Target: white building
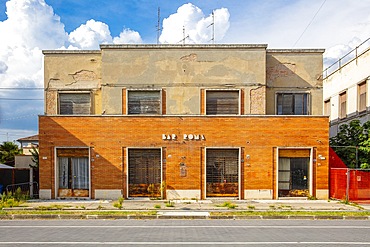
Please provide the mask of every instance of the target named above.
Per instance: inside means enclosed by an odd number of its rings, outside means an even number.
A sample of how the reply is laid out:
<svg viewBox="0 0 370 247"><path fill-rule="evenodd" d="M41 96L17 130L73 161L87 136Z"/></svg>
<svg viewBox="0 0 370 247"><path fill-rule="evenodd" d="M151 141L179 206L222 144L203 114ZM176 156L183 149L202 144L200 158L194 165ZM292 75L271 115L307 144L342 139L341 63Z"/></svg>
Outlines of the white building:
<svg viewBox="0 0 370 247"><path fill-rule="evenodd" d="M330 116L330 137L334 136L338 133L340 124L347 123L355 119L359 119L363 123L370 120L370 94L368 93L370 84L370 39L368 39L334 64L325 70L323 75L324 77L323 82L324 114Z"/></svg>

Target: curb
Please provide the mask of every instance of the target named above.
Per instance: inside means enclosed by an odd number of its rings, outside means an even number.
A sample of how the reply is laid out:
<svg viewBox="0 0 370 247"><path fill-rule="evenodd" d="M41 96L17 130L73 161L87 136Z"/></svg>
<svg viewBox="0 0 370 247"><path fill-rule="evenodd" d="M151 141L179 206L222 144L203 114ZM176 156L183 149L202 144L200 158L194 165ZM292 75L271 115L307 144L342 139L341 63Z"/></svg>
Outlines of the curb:
<svg viewBox="0 0 370 247"><path fill-rule="evenodd" d="M220 216L180 216L152 215L79 215L51 214L47 215L31 214L27 215L17 214L11 215L0 215L0 220L64 220L137 220L172 219L192 220L197 219L210 220L214 219L221 220L279 220L283 219L296 220L370 220L370 216L307 216L264 216L260 215L246 216L228 215Z"/></svg>

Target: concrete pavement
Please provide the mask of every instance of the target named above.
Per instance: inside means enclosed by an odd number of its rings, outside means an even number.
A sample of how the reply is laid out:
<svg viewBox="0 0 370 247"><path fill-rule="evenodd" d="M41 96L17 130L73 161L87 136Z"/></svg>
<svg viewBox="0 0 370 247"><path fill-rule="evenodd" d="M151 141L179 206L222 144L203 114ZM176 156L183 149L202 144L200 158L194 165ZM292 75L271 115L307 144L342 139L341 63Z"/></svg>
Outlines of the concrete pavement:
<svg viewBox="0 0 370 247"><path fill-rule="evenodd" d="M5 214L0 214L0 220L50 219L235 219L304 219L308 220L327 219L347 220L351 219L362 220L370 220L370 216L366 215L348 216L333 213L321 214L317 213L313 214L294 214L293 211L350 212L362 212L370 211L370 204L359 205L357 204L346 204L342 202L333 200L308 200L304 199L290 200L222 200L218 199L200 200L174 200L168 201L162 200L134 199L132 200L124 200L121 210L114 206L117 201L107 200L30 200L16 208L3 208L8 212ZM57 212L48 213L44 211L38 214L18 213L13 211L15 210L53 210ZM126 214L106 213L97 213L97 211L130 211ZM252 211L256 213L246 215L238 215L238 211ZM283 211L292 212L292 214L274 213L272 212ZM146 214L140 214L140 211L149 211L152 213Z"/></svg>
<svg viewBox="0 0 370 247"><path fill-rule="evenodd" d="M166 200L132 199L123 201L121 210L162 210L169 211L167 210L213 211L231 210L240 211L251 210L256 211L287 210L306 211L304 210L315 211L335 211L340 210L349 211L370 210L370 204L346 204L342 202L334 200L307 200L303 199L279 200L227 200L223 199L195 200L172 200L170 202ZM109 200L30 200L21 206L25 209L38 209L42 208L70 210L80 209L89 210L115 210L118 208L114 206L115 201Z"/></svg>

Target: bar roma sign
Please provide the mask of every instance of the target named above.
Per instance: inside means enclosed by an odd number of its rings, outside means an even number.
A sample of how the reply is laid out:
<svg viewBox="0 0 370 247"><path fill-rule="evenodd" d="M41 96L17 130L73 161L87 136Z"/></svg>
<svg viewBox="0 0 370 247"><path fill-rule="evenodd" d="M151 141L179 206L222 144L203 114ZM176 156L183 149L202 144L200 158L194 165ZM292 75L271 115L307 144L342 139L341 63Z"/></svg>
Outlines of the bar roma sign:
<svg viewBox="0 0 370 247"><path fill-rule="evenodd" d="M205 136L202 134L183 134L182 137L183 140L186 141L203 141L205 140ZM175 141L179 139L177 135L175 134L162 134L162 140L171 140Z"/></svg>

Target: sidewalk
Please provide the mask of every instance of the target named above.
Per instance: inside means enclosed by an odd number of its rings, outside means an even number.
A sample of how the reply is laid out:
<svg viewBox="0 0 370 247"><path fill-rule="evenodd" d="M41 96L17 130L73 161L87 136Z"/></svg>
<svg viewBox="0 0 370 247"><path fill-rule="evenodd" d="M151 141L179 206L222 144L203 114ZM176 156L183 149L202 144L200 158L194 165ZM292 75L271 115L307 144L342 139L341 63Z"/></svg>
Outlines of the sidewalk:
<svg viewBox="0 0 370 247"><path fill-rule="evenodd" d="M218 211L227 210L244 211L248 210L261 211L271 210L318 211L349 211L370 210L370 204L360 204L357 206L350 204L345 204L338 201L314 200L285 200L223 200L219 199L209 200L171 200L171 207L167 200L131 199L133 200L124 200L121 210L164 210L169 211L167 210L208 211ZM56 207L68 210L80 209L89 210L117 210L117 208L113 206L114 201L110 200L29 200L25 204L21 205L26 209L49 208ZM226 204L235 204L234 208Z"/></svg>
<svg viewBox="0 0 370 247"><path fill-rule="evenodd" d="M0 214L0 220L29 220L36 219L41 220L52 219L56 220L95 219L201 219L242 219L246 220L257 219L283 219L318 220L322 219L341 220L370 220L370 204L359 205L353 204L345 204L339 201L313 200L300 199L296 200L222 200L218 199L206 200L172 200L170 202L163 200L135 199L123 201L121 210L114 206L115 201L109 200L30 200L16 208L4 208L5 214Z"/></svg>

